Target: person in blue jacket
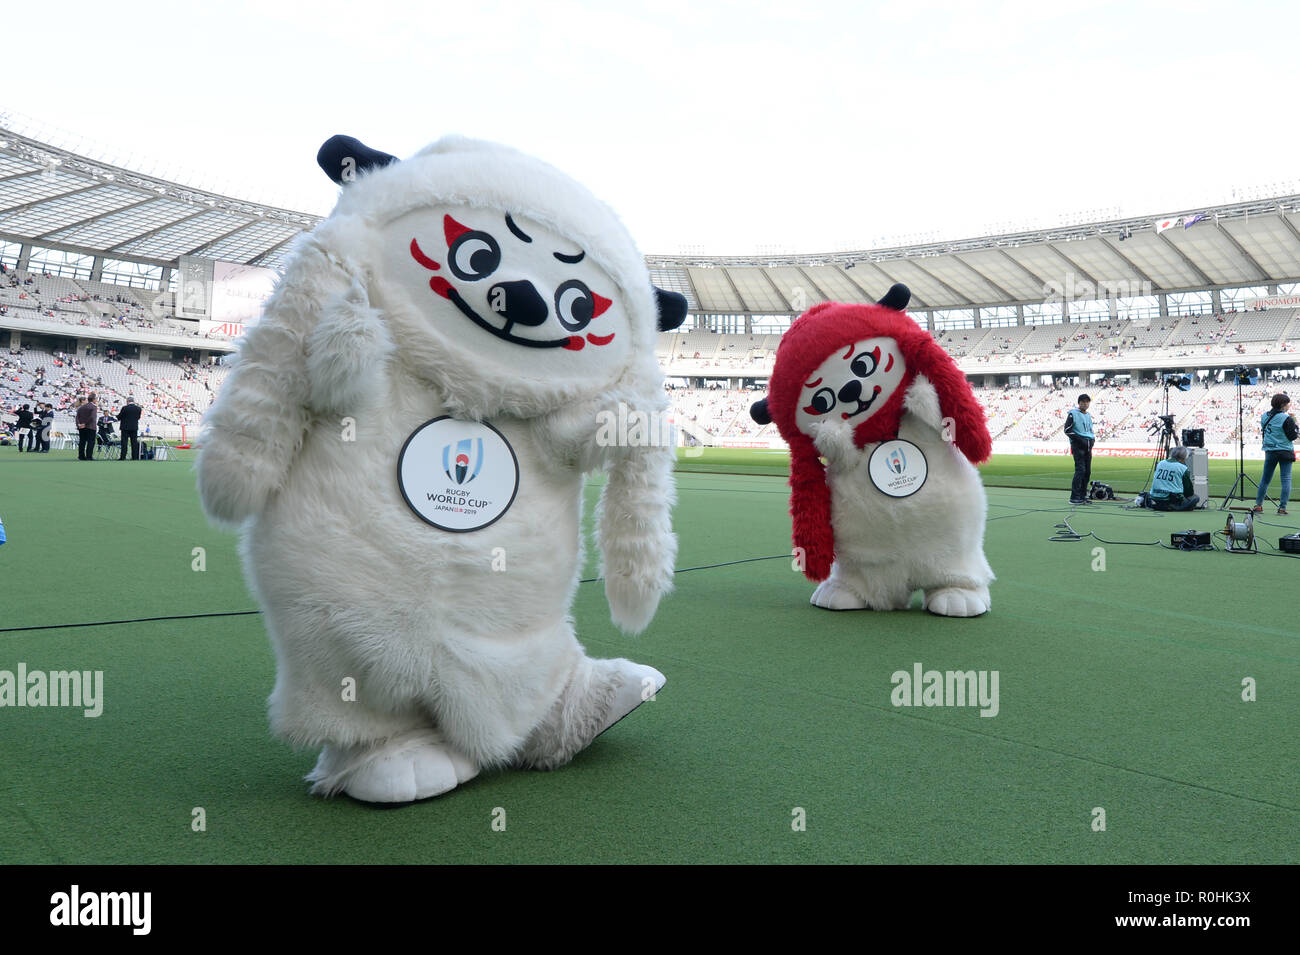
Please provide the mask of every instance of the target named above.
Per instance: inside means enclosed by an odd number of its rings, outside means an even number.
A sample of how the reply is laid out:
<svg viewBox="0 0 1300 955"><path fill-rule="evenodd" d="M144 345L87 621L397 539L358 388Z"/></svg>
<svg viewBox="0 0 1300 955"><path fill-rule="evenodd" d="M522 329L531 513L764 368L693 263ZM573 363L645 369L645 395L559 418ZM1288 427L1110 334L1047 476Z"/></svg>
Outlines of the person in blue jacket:
<svg viewBox="0 0 1300 955"><path fill-rule="evenodd" d="M1293 443L1300 431L1294 418L1288 412L1290 398L1284 393L1274 394L1271 400L1271 410L1261 417L1265 462L1254 511L1261 512L1275 468L1281 474L1281 487L1278 514L1286 516L1291 486L1292 468L1295 458Z"/></svg>
<svg viewBox="0 0 1300 955"><path fill-rule="evenodd" d="M1194 509L1199 503L1199 497L1194 493L1191 473L1186 464L1189 452L1187 448L1179 446L1169 449L1167 461L1159 462L1154 471L1152 486L1147 496L1151 507L1157 510L1182 511Z"/></svg>
<svg viewBox="0 0 1300 955"><path fill-rule="evenodd" d="M1088 413L1090 402L1090 396L1082 393L1078 398L1078 407L1068 410L1064 427L1064 432L1070 442L1071 450L1075 463L1075 471L1071 489L1070 504L1087 504L1091 470L1092 451L1095 439L1091 417Z"/></svg>

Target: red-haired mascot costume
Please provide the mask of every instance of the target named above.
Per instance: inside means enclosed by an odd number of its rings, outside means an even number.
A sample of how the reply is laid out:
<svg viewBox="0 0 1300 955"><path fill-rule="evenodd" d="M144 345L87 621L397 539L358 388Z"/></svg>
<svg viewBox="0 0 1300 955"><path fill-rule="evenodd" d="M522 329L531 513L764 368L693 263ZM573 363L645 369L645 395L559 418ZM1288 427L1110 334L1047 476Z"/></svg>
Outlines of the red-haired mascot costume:
<svg viewBox="0 0 1300 955"><path fill-rule="evenodd" d="M990 610L989 583L995 578L982 550L987 502L975 465L987 459L992 448L984 413L962 373L926 330L903 312L911 292L897 284L878 305L819 304L798 318L780 341L768 395L750 411L758 423L774 422L791 450L791 509L794 545L809 579L820 582L810 601L831 610L908 608L914 590L924 590L924 609L943 616L977 616Z"/></svg>

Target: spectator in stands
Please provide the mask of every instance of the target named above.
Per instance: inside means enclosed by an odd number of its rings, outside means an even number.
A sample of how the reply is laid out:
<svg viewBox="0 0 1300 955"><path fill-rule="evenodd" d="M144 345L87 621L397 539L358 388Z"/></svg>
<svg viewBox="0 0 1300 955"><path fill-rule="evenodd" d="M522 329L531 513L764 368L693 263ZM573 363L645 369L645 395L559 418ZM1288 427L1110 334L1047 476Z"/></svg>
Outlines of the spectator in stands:
<svg viewBox="0 0 1300 955"><path fill-rule="evenodd" d="M1064 430L1070 444L1075 463L1075 472L1071 489L1070 504L1087 504L1090 481L1092 452L1095 441L1091 416L1087 413L1090 406L1090 396L1082 393L1078 398L1077 407L1067 412Z"/></svg>
<svg viewBox="0 0 1300 955"><path fill-rule="evenodd" d="M98 410L95 403L96 395L92 393L84 404L80 405L76 410L75 420L79 438L78 451L78 459L87 461L93 460L96 438L96 428L98 417Z"/></svg>
<svg viewBox="0 0 1300 955"><path fill-rule="evenodd" d="M143 409L135 403L133 396L129 396L127 404L118 410L117 416L121 431L121 448L119 460L126 460L128 440L130 443L132 460L139 460L138 431L138 425Z"/></svg>
<svg viewBox="0 0 1300 955"><path fill-rule="evenodd" d="M1293 443L1300 431L1294 418L1289 412L1290 399L1285 393L1278 393L1271 398L1271 410L1261 417L1265 462L1254 508L1254 512L1262 512L1264 500L1275 469L1281 473L1281 488L1278 511L1278 515L1286 515L1291 487L1292 468L1295 458Z"/></svg>
<svg viewBox="0 0 1300 955"><path fill-rule="evenodd" d="M1199 503L1199 497L1195 494L1190 469L1185 465L1190 451L1180 446L1169 449L1167 460L1158 464L1154 471L1152 486L1146 495L1149 506L1156 510L1169 511L1184 511L1194 509Z"/></svg>

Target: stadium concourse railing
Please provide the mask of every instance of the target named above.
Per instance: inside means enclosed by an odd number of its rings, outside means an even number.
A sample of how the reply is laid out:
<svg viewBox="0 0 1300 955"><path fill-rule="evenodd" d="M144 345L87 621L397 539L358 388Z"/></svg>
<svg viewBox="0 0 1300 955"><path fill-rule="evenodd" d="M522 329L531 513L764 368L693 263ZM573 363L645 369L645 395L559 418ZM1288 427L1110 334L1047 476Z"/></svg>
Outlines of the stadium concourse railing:
<svg viewBox="0 0 1300 955"><path fill-rule="evenodd" d="M233 347L229 338L216 336L205 338L196 332L182 331L172 332L122 326L101 327L97 324L82 324L78 321L45 316L34 317L20 313L27 310L10 309L9 313L0 318L0 327L17 330L96 340L107 340L217 351L230 351Z"/></svg>

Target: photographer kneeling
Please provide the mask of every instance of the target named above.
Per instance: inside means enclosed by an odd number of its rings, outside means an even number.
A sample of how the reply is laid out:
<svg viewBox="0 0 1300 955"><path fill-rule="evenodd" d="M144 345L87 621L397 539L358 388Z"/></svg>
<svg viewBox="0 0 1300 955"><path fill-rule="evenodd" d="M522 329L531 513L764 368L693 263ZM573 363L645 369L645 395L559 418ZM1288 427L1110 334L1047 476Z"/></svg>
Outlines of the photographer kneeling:
<svg viewBox="0 0 1300 955"><path fill-rule="evenodd" d="M1158 464L1155 469L1151 488L1146 494L1146 506L1163 511L1184 511L1194 509L1200 502L1194 491L1191 473L1186 464L1188 449L1184 447L1174 447L1169 450L1167 460Z"/></svg>

